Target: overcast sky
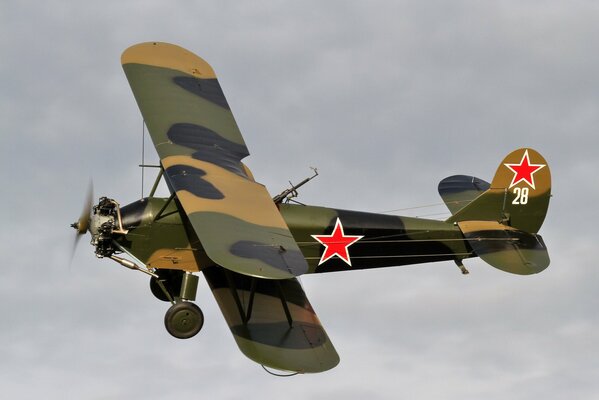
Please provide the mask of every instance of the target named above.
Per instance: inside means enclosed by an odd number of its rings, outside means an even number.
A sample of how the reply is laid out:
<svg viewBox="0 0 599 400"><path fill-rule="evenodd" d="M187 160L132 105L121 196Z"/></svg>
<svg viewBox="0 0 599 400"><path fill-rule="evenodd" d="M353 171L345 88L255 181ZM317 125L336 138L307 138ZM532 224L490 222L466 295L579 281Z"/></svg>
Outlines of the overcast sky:
<svg viewBox="0 0 599 400"><path fill-rule="evenodd" d="M32 2L8 0L0 3L0 110L2 207L0 301L0 386L3 398L88 399L240 398L351 399L441 398L448 399L534 399L595 398L599 392L599 272L596 266L599 126L599 5L592 1L386 1L196 1ZM327 373L282 379L270 376L240 353L203 278L197 300L207 319L201 334L187 342L170 337L162 324L167 305L151 296L146 277L109 261L95 259L87 238L82 240L71 266L68 259L75 233L69 226L79 215L91 177L97 196L109 195L123 204L139 199L142 120L119 61L123 49L144 40L177 43L206 59L214 67L252 155L244 161L273 195L310 174L309 166L319 167L320 176L301 191L301 202L375 212L440 203L436 183L450 174L472 174L489 181L504 156L515 148L530 146L544 154L552 170L553 196L542 234L549 249L552 265L540 275L524 277L503 273L475 259L465 262L472 274L463 277L452 262L386 269L305 276L301 282L341 358L339 366ZM407 215L448 217L444 206L402 211ZM146 162L155 162L156 154L147 141ZM154 177L146 177L146 192Z"/></svg>

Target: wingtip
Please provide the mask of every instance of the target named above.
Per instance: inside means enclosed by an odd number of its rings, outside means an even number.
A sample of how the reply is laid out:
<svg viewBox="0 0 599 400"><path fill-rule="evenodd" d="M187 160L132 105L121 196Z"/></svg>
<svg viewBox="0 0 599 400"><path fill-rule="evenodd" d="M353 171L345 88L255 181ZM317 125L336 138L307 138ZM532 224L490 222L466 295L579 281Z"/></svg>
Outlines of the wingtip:
<svg viewBox="0 0 599 400"><path fill-rule="evenodd" d="M215 78L216 74L212 68L205 60L193 53L177 45L159 41L154 42L145 42L133 45L126 49L121 56L121 63L123 66L127 64L141 64L172 69L176 70L205 79Z"/></svg>

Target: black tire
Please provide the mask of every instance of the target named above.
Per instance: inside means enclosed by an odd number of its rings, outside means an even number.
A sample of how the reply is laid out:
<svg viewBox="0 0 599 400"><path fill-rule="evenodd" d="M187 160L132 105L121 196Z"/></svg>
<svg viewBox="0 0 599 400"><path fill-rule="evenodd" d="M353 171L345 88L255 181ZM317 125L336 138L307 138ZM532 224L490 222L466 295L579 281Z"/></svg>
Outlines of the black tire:
<svg viewBox="0 0 599 400"><path fill-rule="evenodd" d="M180 294L182 279L184 272L179 270L158 269L156 272L168 292L173 299ZM170 302L170 300L158 284L156 278L152 277L150 279L150 290L155 297L161 301Z"/></svg>
<svg viewBox="0 0 599 400"><path fill-rule="evenodd" d="M204 317L200 308L195 304L191 302L182 302L172 305L167 311L165 315L164 321L166 329L172 336L181 339L186 339L195 336L202 328L204 321Z"/></svg>

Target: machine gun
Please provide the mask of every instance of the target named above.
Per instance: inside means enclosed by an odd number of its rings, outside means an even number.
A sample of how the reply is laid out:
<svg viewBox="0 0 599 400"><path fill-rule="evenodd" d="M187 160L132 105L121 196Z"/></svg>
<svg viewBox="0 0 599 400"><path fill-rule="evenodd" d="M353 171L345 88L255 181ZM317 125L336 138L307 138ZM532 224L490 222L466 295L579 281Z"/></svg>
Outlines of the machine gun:
<svg viewBox="0 0 599 400"><path fill-rule="evenodd" d="M317 176L318 176L318 172L316 168L310 167L314 172L314 175L310 176L311 177L306 178L298 184L294 185L290 182L291 187L283 191L279 194L273 197L273 202L278 205L283 202L287 203L294 198L298 196L297 188L299 188Z"/></svg>

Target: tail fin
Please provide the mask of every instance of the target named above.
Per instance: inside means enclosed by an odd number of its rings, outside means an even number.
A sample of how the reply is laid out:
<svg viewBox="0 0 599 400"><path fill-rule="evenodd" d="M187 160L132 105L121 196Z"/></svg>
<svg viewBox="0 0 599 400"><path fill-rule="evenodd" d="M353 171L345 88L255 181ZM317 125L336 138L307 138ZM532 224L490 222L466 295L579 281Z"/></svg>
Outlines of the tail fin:
<svg viewBox="0 0 599 400"><path fill-rule="evenodd" d="M549 264L549 257L541 236L537 234L546 216L551 194L551 179L549 167L543 157L533 149L523 148L511 152L501 163L489 188L464 207L458 210L447 221L457 224L477 255L494 267L509 272L519 274L533 274L544 270Z"/></svg>
<svg viewBox="0 0 599 400"><path fill-rule="evenodd" d="M446 221L450 222L473 221L496 221L516 229L531 233L537 233L545 218L549 203L551 188L551 179L549 167L543 157L535 150L528 148L523 148L511 152L501 163L489 188L466 206L457 212Z"/></svg>

